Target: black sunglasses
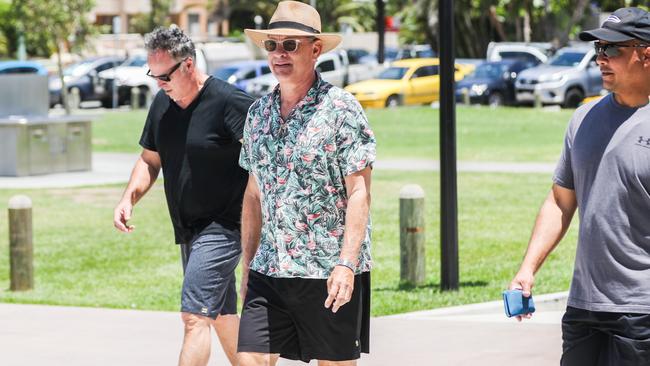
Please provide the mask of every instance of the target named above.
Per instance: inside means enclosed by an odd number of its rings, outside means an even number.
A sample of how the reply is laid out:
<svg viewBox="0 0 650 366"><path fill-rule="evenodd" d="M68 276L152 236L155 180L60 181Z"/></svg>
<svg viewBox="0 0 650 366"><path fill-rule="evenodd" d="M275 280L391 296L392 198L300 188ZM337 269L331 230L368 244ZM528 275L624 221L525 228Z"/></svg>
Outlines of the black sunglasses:
<svg viewBox="0 0 650 366"><path fill-rule="evenodd" d="M281 41L277 41L272 39L267 39L262 42L265 50L269 52L273 52L277 50L278 44L281 44L282 49L287 52L296 52L298 48L301 41L297 39L286 39Z"/></svg>
<svg viewBox="0 0 650 366"><path fill-rule="evenodd" d="M171 76L180 66L183 62L187 60L187 58L184 58L170 69L167 73L159 75L155 75L151 74L151 70L149 69L146 74L148 76L161 81L168 82L171 80Z"/></svg>
<svg viewBox="0 0 650 366"><path fill-rule="evenodd" d="M641 48L650 47L650 45L642 44L625 45L623 44L602 44L595 41L594 46L595 52L597 56L601 56L614 57L620 56L621 52L620 48Z"/></svg>

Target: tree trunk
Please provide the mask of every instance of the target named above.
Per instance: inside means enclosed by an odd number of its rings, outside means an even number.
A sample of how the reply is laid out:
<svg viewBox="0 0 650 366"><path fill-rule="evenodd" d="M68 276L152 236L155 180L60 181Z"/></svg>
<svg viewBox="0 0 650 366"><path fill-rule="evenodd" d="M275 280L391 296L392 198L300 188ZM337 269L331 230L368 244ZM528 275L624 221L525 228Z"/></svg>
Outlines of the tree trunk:
<svg viewBox="0 0 650 366"><path fill-rule="evenodd" d="M56 44L57 62L58 74L61 81L61 100L64 107L66 115L71 115L70 107L68 101L68 93L64 78L61 57L61 49L59 41L57 39Z"/></svg>
<svg viewBox="0 0 650 366"><path fill-rule="evenodd" d="M586 8L589 3L589 0L578 0L570 19L569 23L565 29L570 30L572 29L574 25L575 25L582 20ZM565 31L559 34L560 46L565 46L568 42L568 34L570 33Z"/></svg>

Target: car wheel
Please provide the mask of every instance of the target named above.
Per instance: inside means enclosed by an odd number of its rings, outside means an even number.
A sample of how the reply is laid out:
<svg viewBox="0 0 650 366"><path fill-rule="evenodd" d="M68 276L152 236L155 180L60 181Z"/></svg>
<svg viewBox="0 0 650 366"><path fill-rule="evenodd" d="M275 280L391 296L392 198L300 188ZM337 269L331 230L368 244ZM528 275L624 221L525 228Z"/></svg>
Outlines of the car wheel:
<svg viewBox="0 0 650 366"><path fill-rule="evenodd" d="M576 88L571 88L573 89L569 89L566 93L564 102L563 107L568 108L577 108L584 98L584 95L580 89Z"/></svg>
<svg viewBox="0 0 650 366"><path fill-rule="evenodd" d="M488 98L488 102L489 106L494 107L499 107L504 105L504 99L503 95L499 92L494 92L490 94Z"/></svg>
<svg viewBox="0 0 650 366"><path fill-rule="evenodd" d="M390 95L387 99L385 105L388 108L393 108L401 105L401 101L398 95Z"/></svg>

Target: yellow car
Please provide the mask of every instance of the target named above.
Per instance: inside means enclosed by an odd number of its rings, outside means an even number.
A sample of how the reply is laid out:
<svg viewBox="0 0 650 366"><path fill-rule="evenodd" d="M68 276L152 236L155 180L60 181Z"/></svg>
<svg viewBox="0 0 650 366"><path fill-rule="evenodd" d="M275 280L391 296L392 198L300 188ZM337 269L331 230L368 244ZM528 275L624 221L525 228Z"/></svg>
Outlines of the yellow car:
<svg viewBox="0 0 650 366"><path fill-rule="evenodd" d="M427 104L439 100L440 81L439 76L439 58L420 58L418 59L407 59L394 62L374 79L366 80L346 86L345 90L353 94L364 108L374 108L391 107L402 105ZM470 65L464 65L456 64L455 80L460 80L474 68Z"/></svg>

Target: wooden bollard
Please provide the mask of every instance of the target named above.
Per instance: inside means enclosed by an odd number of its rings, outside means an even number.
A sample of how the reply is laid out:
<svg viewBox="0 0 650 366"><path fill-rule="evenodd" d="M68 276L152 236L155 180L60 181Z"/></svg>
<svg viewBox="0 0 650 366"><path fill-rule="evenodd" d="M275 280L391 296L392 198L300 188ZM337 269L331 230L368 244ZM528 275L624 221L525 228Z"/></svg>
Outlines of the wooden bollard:
<svg viewBox="0 0 650 366"><path fill-rule="evenodd" d="M403 187L400 191L400 281L402 284L418 286L424 284L426 280L425 265L425 260L424 203L424 190L418 185L410 184Z"/></svg>
<svg viewBox="0 0 650 366"><path fill-rule="evenodd" d="M8 207L9 219L10 255L10 291L21 291L33 289L33 246L32 223L32 203L30 198L24 195L18 195L12 197L9 201L9 209Z"/></svg>
<svg viewBox="0 0 650 366"><path fill-rule="evenodd" d="M134 111L135 110L140 108L140 89L137 87L132 87L131 90L131 107Z"/></svg>

